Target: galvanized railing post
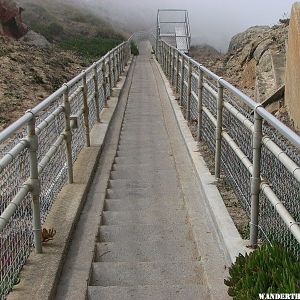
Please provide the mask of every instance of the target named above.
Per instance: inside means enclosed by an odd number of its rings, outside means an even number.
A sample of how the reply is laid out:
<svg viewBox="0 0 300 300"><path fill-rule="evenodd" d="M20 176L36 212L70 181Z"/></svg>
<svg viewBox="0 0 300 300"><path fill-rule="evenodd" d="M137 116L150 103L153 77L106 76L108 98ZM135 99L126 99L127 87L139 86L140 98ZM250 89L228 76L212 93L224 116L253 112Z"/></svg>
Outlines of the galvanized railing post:
<svg viewBox="0 0 300 300"><path fill-rule="evenodd" d="M180 98L180 106L184 105L183 104L183 100L184 94L183 89L184 91L184 77L185 63L185 59L183 53L181 53L181 81Z"/></svg>
<svg viewBox="0 0 300 300"><path fill-rule="evenodd" d="M162 66L164 73L165 71L165 57L164 44L162 41L161 43L162 53L161 51L162 55Z"/></svg>
<svg viewBox="0 0 300 300"><path fill-rule="evenodd" d="M35 249L36 253L42 253L42 239L40 209L40 204L39 200L41 191L40 182L38 174L38 137L35 130L35 117L32 113L32 119L28 123L27 127L28 135L29 148L30 170L30 174L31 192L32 200L33 222L33 227L34 241Z"/></svg>
<svg viewBox="0 0 300 300"><path fill-rule="evenodd" d="M114 50L113 49L112 64L113 68L112 72L113 76L113 87L115 87L116 83L116 59L115 54L116 54Z"/></svg>
<svg viewBox="0 0 300 300"><path fill-rule="evenodd" d="M127 43L124 45L124 53L125 67L128 65L129 57L129 47L130 43L129 42L125 42Z"/></svg>
<svg viewBox="0 0 300 300"><path fill-rule="evenodd" d="M159 50L160 48L159 52L160 50L159 57L160 63L163 67L163 43L161 40L159 43Z"/></svg>
<svg viewBox="0 0 300 300"><path fill-rule="evenodd" d="M218 180L220 178L221 160L221 149L222 137L222 133L223 105L223 95L224 89L220 82L220 80L223 78L219 78L218 83L218 89L217 110L217 118L216 135L216 139L215 160L215 176Z"/></svg>
<svg viewBox="0 0 300 300"><path fill-rule="evenodd" d="M95 94L95 98L94 96L95 101L96 113L96 119L99 124L100 122L100 107L99 102L100 102L99 85L99 80L97 67L97 63L95 63L94 66L94 77Z"/></svg>
<svg viewBox="0 0 300 300"><path fill-rule="evenodd" d="M200 142L202 138L202 122L203 104L203 72L201 69L201 64L198 69L199 69L199 73L198 88L198 121L197 138L198 142Z"/></svg>
<svg viewBox="0 0 300 300"><path fill-rule="evenodd" d="M257 113L255 108L254 115L254 127L252 149L253 147L253 171L251 181L251 212L250 235L250 245L252 248L256 248L258 243L258 235L259 213L259 199L261 179L260 175L261 169L261 160L262 134L262 117Z"/></svg>
<svg viewBox="0 0 300 300"><path fill-rule="evenodd" d="M124 50L124 44L120 47L120 51L121 63L121 74L120 75L123 73L124 69L124 53L123 48Z"/></svg>
<svg viewBox="0 0 300 300"><path fill-rule="evenodd" d="M89 115L88 98L88 94L87 81L87 77L86 72L84 72L83 77L83 89L82 87L83 95L84 113L85 134L86 136L86 146L89 147L90 147L90 138L89 119Z"/></svg>
<svg viewBox="0 0 300 300"><path fill-rule="evenodd" d="M73 179L73 170L72 149L72 133L70 123L71 108L69 100L69 86L65 83L66 89L64 93L64 106L65 126L65 130L64 134L65 136L66 152L68 168L68 180L70 184L72 184L74 180Z"/></svg>
<svg viewBox="0 0 300 300"><path fill-rule="evenodd" d="M173 48L172 51L172 79L171 81L173 88L175 84L175 48Z"/></svg>
<svg viewBox="0 0 300 300"><path fill-rule="evenodd" d="M188 62L188 74L187 91L187 99L186 116L186 120L189 122L191 118L191 86L192 70L192 66L191 59L189 59Z"/></svg>
<svg viewBox="0 0 300 300"><path fill-rule="evenodd" d="M109 79L108 77L109 81L109 85L110 95L112 94L112 88L113 90L112 81L112 67L111 56L111 52L109 52L108 57L108 69L109 69L108 73Z"/></svg>
<svg viewBox="0 0 300 300"><path fill-rule="evenodd" d="M167 77L168 75L168 57L167 46L168 45L164 44L164 48L165 58L165 71Z"/></svg>
<svg viewBox="0 0 300 300"><path fill-rule="evenodd" d="M116 49L115 52L115 83L117 83L119 76L119 68L118 53L118 49Z"/></svg>
<svg viewBox="0 0 300 300"><path fill-rule="evenodd" d="M179 89L179 69L180 57L179 52L180 51L176 50L177 54L176 65L176 93L178 93Z"/></svg>
<svg viewBox="0 0 300 300"><path fill-rule="evenodd" d="M168 46L168 58L169 56L168 65L168 74L170 82L171 82L172 70L171 71L172 67L172 53L171 48L172 47Z"/></svg>
<svg viewBox="0 0 300 300"><path fill-rule="evenodd" d="M106 65L105 60L103 60L102 65L102 84L104 96L104 107L107 107L107 98L108 100L107 91L107 84L109 83L106 76Z"/></svg>
<svg viewBox="0 0 300 300"><path fill-rule="evenodd" d="M116 56L117 72L117 82L119 81L121 72L120 69L121 71L120 60L120 48L118 48L116 52Z"/></svg>

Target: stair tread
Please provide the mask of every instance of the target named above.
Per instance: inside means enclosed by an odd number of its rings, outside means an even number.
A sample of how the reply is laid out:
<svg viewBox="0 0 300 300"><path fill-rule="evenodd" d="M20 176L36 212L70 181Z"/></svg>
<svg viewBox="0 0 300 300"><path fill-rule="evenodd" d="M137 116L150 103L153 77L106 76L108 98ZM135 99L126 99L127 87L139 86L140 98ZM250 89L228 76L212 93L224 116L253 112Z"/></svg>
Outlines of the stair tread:
<svg viewBox="0 0 300 300"><path fill-rule="evenodd" d="M170 187L168 188L170 189L155 189L154 187L142 188L135 188L121 187L113 189L108 189L106 193L106 199L154 199L152 200L159 199L170 198L179 199L180 189L174 185Z"/></svg>
<svg viewBox="0 0 300 300"><path fill-rule="evenodd" d="M95 262L136 262L171 261L188 261L199 260L200 258L195 246L194 242L186 240L182 241L168 240L160 240L156 241L143 241L139 242L135 241L109 242L96 243L96 251Z"/></svg>
<svg viewBox="0 0 300 300"><path fill-rule="evenodd" d="M135 171L128 169L130 170L125 170L111 171L110 179L127 179L125 178L137 179L145 177L149 180L153 181L155 179L154 178L158 177L162 180L167 176L175 181L177 177L173 170L147 170L141 169L133 170Z"/></svg>
<svg viewBox="0 0 300 300"><path fill-rule="evenodd" d="M178 224L183 224L187 222L187 213L182 210L170 210L166 211L159 209L147 209L143 210L119 211L103 211L102 215L103 225L112 225L129 224L133 223L138 224L158 224L159 222L163 223Z"/></svg>
<svg viewBox="0 0 300 300"><path fill-rule="evenodd" d="M185 208L183 200L179 199L172 198L146 199L145 198L141 199L135 198L137 199L105 199L105 211L129 211L133 210L154 209L161 209L168 210L172 209L173 211L177 210L181 210Z"/></svg>
<svg viewBox="0 0 300 300"><path fill-rule="evenodd" d="M185 224L168 224L163 223L159 224L139 224L105 225L101 225L99 231L99 242L107 242L130 241L170 240L191 240L192 234L189 226Z"/></svg>
<svg viewBox="0 0 300 300"><path fill-rule="evenodd" d="M210 299L206 289L203 285L196 284L176 285L170 285L160 284L158 285L145 285L125 287L123 286L111 286L107 287L91 286L88 287L88 293L89 299L94 300L103 299L110 300L189 300Z"/></svg>
<svg viewBox="0 0 300 300"><path fill-rule="evenodd" d="M158 261L160 262L94 262L92 265L91 285L102 286L114 286L118 285L123 286L128 286L162 284L203 284L204 280L201 275L203 271L202 268L201 263L197 261L180 261L164 262Z"/></svg>

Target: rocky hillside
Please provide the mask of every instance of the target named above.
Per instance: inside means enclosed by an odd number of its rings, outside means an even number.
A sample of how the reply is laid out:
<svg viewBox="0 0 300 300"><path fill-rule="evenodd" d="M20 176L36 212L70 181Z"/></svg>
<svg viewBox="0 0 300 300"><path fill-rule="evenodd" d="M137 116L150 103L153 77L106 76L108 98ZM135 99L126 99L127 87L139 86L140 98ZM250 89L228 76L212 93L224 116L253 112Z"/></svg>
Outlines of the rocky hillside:
<svg viewBox="0 0 300 300"><path fill-rule="evenodd" d="M12 123L28 109L34 106L48 96L64 83L72 78L93 61L97 60L105 53L118 44L124 37L123 32L118 31L105 21L86 10L75 7L70 4L64 4L56 0L21 0L17 3L23 7L22 16L28 32L25 36L18 40L6 37L0 37L0 130Z"/></svg>
<svg viewBox="0 0 300 300"><path fill-rule="evenodd" d="M22 115L27 109L31 108L50 94L84 68L85 64L84 60L80 57L69 51L64 51L55 46L51 46L47 48L41 48L28 45L24 42L12 40L8 38L0 37L0 108L0 130L8 125Z"/></svg>
<svg viewBox="0 0 300 300"><path fill-rule="evenodd" d="M285 23L271 27L265 26L260 26L252 27L245 31L234 36L230 42L229 49L224 61L224 72L226 77L245 91L258 102L262 102L268 98L273 93L284 84L284 72L281 68L285 67L286 44L288 36L288 25Z"/></svg>
<svg viewBox="0 0 300 300"><path fill-rule="evenodd" d="M288 125L292 127L292 123L289 121L284 104L284 90L286 55L286 48L288 36L288 30L289 20L281 20L278 24L272 27L266 26L258 26L252 27L243 32L239 33L233 37L230 43L228 51L225 55L217 55L213 52L207 52L207 49L195 48L190 54L197 60L219 75L224 77L228 81L243 91L258 102L266 103L268 110L274 114ZM273 99L277 100L270 105L268 103Z"/></svg>
<svg viewBox="0 0 300 300"><path fill-rule="evenodd" d="M45 0L17 0L24 10L23 13L23 19L29 28L45 36L49 41L62 41L60 40L76 36L111 38L123 39L126 34L121 28L115 27L110 23L92 12L87 6L85 7L74 6L71 1Z"/></svg>
<svg viewBox="0 0 300 300"><path fill-rule="evenodd" d="M211 46L209 45L203 44L201 45L197 45L191 46L189 53L189 55L211 70L218 74L222 72L223 72L223 67L224 55Z"/></svg>

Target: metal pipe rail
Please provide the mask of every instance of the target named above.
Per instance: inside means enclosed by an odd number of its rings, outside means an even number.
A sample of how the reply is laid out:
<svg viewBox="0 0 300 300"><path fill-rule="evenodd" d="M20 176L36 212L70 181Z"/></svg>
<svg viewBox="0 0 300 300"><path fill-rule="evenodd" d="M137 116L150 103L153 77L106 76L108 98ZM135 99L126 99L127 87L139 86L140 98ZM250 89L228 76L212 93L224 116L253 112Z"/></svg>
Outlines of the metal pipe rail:
<svg viewBox="0 0 300 300"><path fill-rule="evenodd" d="M0 280L0 293L1 299L9 292L29 254L33 243L37 253L42 253L41 232L41 225L44 221L50 209L55 197L67 180L73 184L73 164L77 158L80 151L84 146L90 147L90 130L100 119L100 114L112 92L129 59L131 38L127 41L123 42L85 70L60 88L38 105L25 113L26 114L0 133L0 246L1 261ZM32 202L32 209L29 207Z"/></svg>
<svg viewBox="0 0 300 300"><path fill-rule="evenodd" d="M219 180L221 168L232 185L235 192L250 219L250 244L253 248L257 247L259 239L276 240L285 244L300 259L300 205L299 201L300 183L300 137L266 110L259 104L229 83L174 47L161 40L156 40L157 48L156 57L174 89L179 96L179 104L185 108L187 121L197 121L197 136L199 141L204 140L215 154L215 177ZM254 117L246 111L254 110Z"/></svg>

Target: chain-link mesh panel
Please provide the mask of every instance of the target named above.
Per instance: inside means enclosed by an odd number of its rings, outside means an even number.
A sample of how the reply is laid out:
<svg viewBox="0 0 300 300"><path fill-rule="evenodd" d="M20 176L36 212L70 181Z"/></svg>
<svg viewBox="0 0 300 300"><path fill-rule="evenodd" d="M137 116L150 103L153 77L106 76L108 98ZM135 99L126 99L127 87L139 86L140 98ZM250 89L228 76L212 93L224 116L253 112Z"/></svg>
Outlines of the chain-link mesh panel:
<svg viewBox="0 0 300 300"><path fill-rule="evenodd" d="M279 160L274 154L263 145L262 149L261 170L261 175L265 181L269 184L273 191L296 221L300 223L300 184ZM223 137L221 147L221 164L225 174L246 213L250 216L251 210L251 176L249 171L240 160L226 140ZM260 196L260 221L259 230L260 238L267 241L279 241L292 251L300 259L299 244L291 233L266 196L261 191ZM252 132L230 112L224 106L223 113L223 128L229 135L251 162L253 158L252 139ZM269 137L287 155L300 167L300 161L299 150L292 147L277 131L266 124L263 124L263 133ZM212 115L216 120L217 116L217 102L218 92L217 83L204 76L204 83L202 99L203 105ZM215 126L205 111L202 112L202 119L201 136L214 154L215 150ZM228 91L224 89L224 100L229 103L242 114L244 118L253 123L254 119L253 114L251 114L240 100ZM193 120L198 120L198 96L197 98L198 77L192 72L191 85L192 92L190 110L191 116ZM187 89L187 85L184 83L182 105L186 110ZM187 84L187 63L185 63L184 76L185 81ZM179 80L179 92L181 87ZM181 69L181 59L180 61L180 71Z"/></svg>
<svg viewBox="0 0 300 300"><path fill-rule="evenodd" d="M29 193L22 202L6 226L4 231L0 234L0 250L1 254L0 261L0 295L1 299L4 299L6 294L10 291L13 285L17 283L19 274L31 251L33 244L32 222L31 199Z"/></svg>
<svg viewBox="0 0 300 300"><path fill-rule="evenodd" d="M44 157L49 154L50 149L55 149L55 152L39 175L41 185L40 204L41 222L43 224L57 196L67 179L68 170L65 139L60 144L56 144L65 130L64 95L54 98L47 108L35 114L38 143L37 157L39 165ZM31 251L33 244L32 219L31 196L28 192L0 235L0 298L4 299L18 279L19 273ZM12 156L13 160L1 171L0 182L0 214L4 211L30 177L30 165L29 152L27 148ZM73 163L77 158L79 153L86 143L86 131L83 114L84 101L83 92L83 80L81 75L77 81L68 87L71 115L77 119L77 128L72 128L72 157ZM90 130L96 122L97 116L95 97L95 89L94 68L87 73L87 87ZM22 140L27 137L27 125L11 135L10 141L0 144L0 160L21 142L27 144ZM105 97L110 95L109 80L105 80L102 71L102 62L98 62L97 66L99 97L99 107L101 111L105 103ZM117 80L122 68L118 67L118 73L112 74L112 86ZM105 62L106 66L106 76L108 76L108 57Z"/></svg>

